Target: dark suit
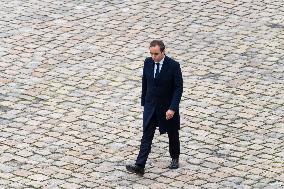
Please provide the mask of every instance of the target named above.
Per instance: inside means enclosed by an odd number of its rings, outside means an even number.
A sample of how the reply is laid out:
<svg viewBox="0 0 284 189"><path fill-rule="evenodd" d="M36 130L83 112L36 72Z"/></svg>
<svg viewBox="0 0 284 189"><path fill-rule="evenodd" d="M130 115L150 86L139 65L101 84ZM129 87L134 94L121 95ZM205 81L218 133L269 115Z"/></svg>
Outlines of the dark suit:
<svg viewBox="0 0 284 189"><path fill-rule="evenodd" d="M180 128L180 124L179 105L181 98L183 90L183 82L182 75L179 63L169 57L165 56L162 68L157 78L154 78L154 60L150 57L145 59L144 64L142 82L142 86L141 105L144 106L143 119L143 136L141 142L140 151L135 164L144 167L149 153L150 153L152 141L156 127L158 127L161 134L168 133L169 138L169 142L170 154L172 158L178 158L180 152L179 147L179 135L178 131ZM168 120L166 118L166 112L170 109L175 111L173 118Z"/></svg>

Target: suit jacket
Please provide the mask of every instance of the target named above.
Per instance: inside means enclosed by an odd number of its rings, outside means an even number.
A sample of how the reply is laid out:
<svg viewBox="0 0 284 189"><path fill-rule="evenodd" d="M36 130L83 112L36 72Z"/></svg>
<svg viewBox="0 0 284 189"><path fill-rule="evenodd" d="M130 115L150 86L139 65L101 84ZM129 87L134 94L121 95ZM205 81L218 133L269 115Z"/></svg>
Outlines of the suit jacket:
<svg viewBox="0 0 284 189"><path fill-rule="evenodd" d="M157 78L154 78L154 63L153 58L149 57L145 59L144 64L142 80L142 86L141 105L144 106L143 119L143 129L147 128L150 120L154 113L156 113L159 130L161 134L175 130L180 128L180 124L179 105L181 98L183 90L183 82L182 75L179 63L172 59L167 56L165 56L162 68ZM170 109L176 112L171 120L166 120L166 112Z"/></svg>

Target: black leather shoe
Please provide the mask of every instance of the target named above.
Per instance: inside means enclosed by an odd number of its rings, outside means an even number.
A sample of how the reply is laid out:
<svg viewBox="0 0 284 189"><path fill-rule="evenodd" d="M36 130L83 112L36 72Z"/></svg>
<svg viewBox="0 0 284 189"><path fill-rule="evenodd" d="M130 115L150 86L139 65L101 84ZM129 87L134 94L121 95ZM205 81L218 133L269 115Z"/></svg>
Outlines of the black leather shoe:
<svg viewBox="0 0 284 189"><path fill-rule="evenodd" d="M129 172L134 173L140 176L143 176L145 172L144 168L137 165L126 165L126 168Z"/></svg>
<svg viewBox="0 0 284 189"><path fill-rule="evenodd" d="M175 169L179 168L179 159L172 159L172 160L169 166L169 169Z"/></svg>

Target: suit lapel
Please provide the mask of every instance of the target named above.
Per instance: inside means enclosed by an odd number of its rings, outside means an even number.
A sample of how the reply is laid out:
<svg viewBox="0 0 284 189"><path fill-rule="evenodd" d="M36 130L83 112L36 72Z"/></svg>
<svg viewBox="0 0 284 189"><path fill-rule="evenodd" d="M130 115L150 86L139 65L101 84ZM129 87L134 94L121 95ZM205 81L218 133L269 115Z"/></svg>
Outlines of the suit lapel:
<svg viewBox="0 0 284 189"><path fill-rule="evenodd" d="M168 68L168 58L169 57L165 56L163 64L160 72L157 79L159 80L162 76L163 78L163 76L165 72Z"/></svg>

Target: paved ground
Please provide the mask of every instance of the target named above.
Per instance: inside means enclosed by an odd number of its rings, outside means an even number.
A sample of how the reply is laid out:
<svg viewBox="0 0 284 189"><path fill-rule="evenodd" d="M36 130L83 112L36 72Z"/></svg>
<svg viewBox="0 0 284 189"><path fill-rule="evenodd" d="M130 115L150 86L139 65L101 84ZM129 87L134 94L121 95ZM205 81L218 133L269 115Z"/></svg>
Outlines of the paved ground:
<svg viewBox="0 0 284 189"><path fill-rule="evenodd" d="M18 1L2 0L0 4L0 171L0 188L70 188L154 188L220 188L237 189L260 188L271 189L284 187L284 73L284 8L282 0L186 0L172 1L120 0L108 1L86 0L34 0ZM166 168L170 161L166 136L156 133L152 151L146 169L144 178L125 172L125 164L134 162L137 154L141 135L142 110L140 106L141 78L141 70L144 58L148 56L149 41L157 38L163 39L167 46L167 54L179 61L182 67L184 80L184 91L181 107L182 122L181 139L181 168L173 171Z"/></svg>

